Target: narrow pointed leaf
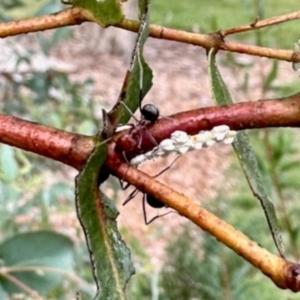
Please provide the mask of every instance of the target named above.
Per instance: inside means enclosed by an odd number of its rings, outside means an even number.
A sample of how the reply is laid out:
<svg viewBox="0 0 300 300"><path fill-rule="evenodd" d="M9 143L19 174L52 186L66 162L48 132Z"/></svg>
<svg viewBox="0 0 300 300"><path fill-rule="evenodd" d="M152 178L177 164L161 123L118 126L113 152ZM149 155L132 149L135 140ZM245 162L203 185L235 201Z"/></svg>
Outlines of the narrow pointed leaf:
<svg viewBox="0 0 300 300"><path fill-rule="evenodd" d="M272 84L277 77L278 73L278 60L275 60L272 65L272 67L270 71L267 75L265 79L264 78L263 88L264 90L268 90L268 89L272 88Z"/></svg>
<svg viewBox="0 0 300 300"><path fill-rule="evenodd" d="M294 52L298 54L300 53L300 37L298 37L297 41L294 45ZM297 63L293 62L292 65L294 71L296 71L300 68L300 64L298 61Z"/></svg>
<svg viewBox="0 0 300 300"><path fill-rule="evenodd" d="M93 266L93 272L98 290L94 300L111 299L126 299L125 288L127 283L134 271L130 258L130 252L121 238L120 234L117 229L116 220L118 213L113 203L100 192L98 185L98 175L107 155L107 146L99 138L99 142L84 168L79 174L76 179L76 203L77 213L85 234L88 248Z"/></svg>
<svg viewBox="0 0 300 300"><path fill-rule="evenodd" d="M239 132L236 137L235 141L233 145L235 152L239 160L249 185L255 197L259 199L263 209L271 232L276 246L281 256L284 257L284 248L280 231L277 222L274 206L267 194L264 187L259 173L258 162L249 140L248 135L244 132ZM216 65L215 58L215 51L213 48L209 53L209 63L210 83L214 101L219 105L227 105L233 103L229 92Z"/></svg>
<svg viewBox="0 0 300 300"><path fill-rule="evenodd" d="M91 297L85 293L83 292L77 292L76 299L77 300L91 300Z"/></svg>
<svg viewBox="0 0 300 300"><path fill-rule="evenodd" d="M125 77L118 101L112 110L108 114L111 121L115 127L119 124L124 124L128 122L131 117L131 115L125 107L125 104L132 113L139 107L140 102L151 88L153 75L151 69L143 58L143 47L149 35L149 6L150 0L142 0L138 2L141 14L140 26L132 55L130 66Z"/></svg>

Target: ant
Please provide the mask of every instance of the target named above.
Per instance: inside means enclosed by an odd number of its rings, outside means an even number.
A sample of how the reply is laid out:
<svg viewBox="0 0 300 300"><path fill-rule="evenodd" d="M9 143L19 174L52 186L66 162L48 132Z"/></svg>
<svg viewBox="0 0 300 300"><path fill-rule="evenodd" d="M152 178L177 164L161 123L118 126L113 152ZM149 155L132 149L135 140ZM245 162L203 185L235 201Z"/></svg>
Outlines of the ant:
<svg viewBox="0 0 300 300"><path fill-rule="evenodd" d="M144 72L143 67L139 45L141 37L141 32L139 32L137 38L136 47L133 54L130 69L132 68L134 63L135 59L137 59L139 66L140 70L139 87L139 108L142 118L139 120L134 116L132 112L125 103L125 102L120 99L122 104L131 116L136 120L137 124L132 126L130 132L132 135L139 134L138 148L141 148L142 141L142 137L141 130L145 130L146 133L155 146L159 145L152 135L147 131L146 126L153 124L158 120L160 114L159 110L155 105L151 104L146 104L142 107L143 93L143 88ZM127 83L126 78L124 83Z"/></svg>
<svg viewBox="0 0 300 300"><path fill-rule="evenodd" d="M143 197L142 201L143 211L144 221L146 225L148 225L158 218L166 215L172 213L176 212L174 211L170 211L165 213L161 215L157 215L148 221L147 218L146 207L146 203L153 208L158 209L163 208L163 207L167 208L169 207L153 196L150 195L146 193L143 193ZM156 178L172 167L173 165L181 156L179 154L179 156L175 158L171 164L167 167L154 176L152 178ZM140 191L136 188L126 199L123 204L123 206L125 205L136 196L139 192ZM122 190L126 190L129 186L131 184L126 184L125 188L120 180Z"/></svg>
<svg viewBox="0 0 300 300"><path fill-rule="evenodd" d="M137 123L135 125L131 124L130 126L132 127L129 133L133 135L139 134L139 138L137 147L141 149L142 139L142 131L145 130L145 132L156 147L158 145L157 141L154 138L148 131L145 126L149 125L154 124L158 119L160 115L159 109L154 105L152 104L146 104L143 106L141 106L142 98L142 90L140 90L139 108L141 115L141 119L139 120L134 116L132 112L129 108L123 101L121 102L130 115L134 118Z"/></svg>
<svg viewBox="0 0 300 300"><path fill-rule="evenodd" d="M128 112L135 120L137 124L125 124L131 127L129 134L134 135L139 134L138 148L141 148L142 138L142 134L141 132L143 129L156 147L158 144L154 137L150 134L146 128L147 125L154 124L158 119L160 114L159 110L155 105L151 104L146 104L143 106L141 106L142 98L142 90L140 90L139 105L139 109L142 116L140 120L137 119L127 105L122 100L120 101L123 106ZM108 139L112 138L113 134L122 128L117 129L111 121L108 113L102 108L103 122L104 123L103 136L104 138ZM119 124L118 126L122 127L123 125ZM124 159L128 162L126 158Z"/></svg>
<svg viewBox="0 0 300 300"><path fill-rule="evenodd" d="M135 125L131 125L132 127L129 132L132 136L139 135L138 148L141 148L142 140L142 130L145 130L145 132L156 147L158 144L154 137L149 133L146 127L149 125L154 124L158 119L160 115L159 109L155 105L151 104L146 104L142 107L143 91L143 69L142 65L140 51L138 47L136 53L138 62L140 67L139 94L139 108L141 115L141 119L139 120L134 116L132 112L126 104L120 98L120 101L129 114L134 118L137 123ZM159 217L169 214L174 211L168 212L164 214L155 216L155 217L148 221L146 213L146 201L148 205L154 208L160 208L167 207L164 203L149 194L143 193L143 211L145 224L148 225L149 224ZM127 198L122 205L126 204L136 196L139 191L137 187ZM154 179L169 169L175 162L180 156L178 156L169 166L153 177ZM124 187L121 179L120 181L121 187L123 190L127 189L130 185L129 183ZM123 153L124 159L128 162L124 152ZM137 47L139 40L139 35L137 41ZM134 56L131 61L134 62Z"/></svg>

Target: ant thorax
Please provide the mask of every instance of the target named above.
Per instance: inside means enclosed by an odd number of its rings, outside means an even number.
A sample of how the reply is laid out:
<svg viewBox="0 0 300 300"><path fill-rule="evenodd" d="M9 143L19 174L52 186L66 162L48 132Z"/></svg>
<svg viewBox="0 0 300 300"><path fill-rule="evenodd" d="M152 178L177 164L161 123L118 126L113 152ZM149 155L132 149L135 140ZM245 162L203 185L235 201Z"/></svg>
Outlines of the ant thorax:
<svg viewBox="0 0 300 300"><path fill-rule="evenodd" d="M140 110L142 117L139 121L132 115L137 122L134 126L133 124L132 127L129 132L129 135L134 138L137 136L138 137L137 148L141 148L142 143L143 139L143 135L146 134L153 144L153 146L158 146L157 142L154 138L148 131L146 127L149 125L153 124L158 120L159 116L159 110L155 105L151 104L147 104L142 107L140 105Z"/></svg>

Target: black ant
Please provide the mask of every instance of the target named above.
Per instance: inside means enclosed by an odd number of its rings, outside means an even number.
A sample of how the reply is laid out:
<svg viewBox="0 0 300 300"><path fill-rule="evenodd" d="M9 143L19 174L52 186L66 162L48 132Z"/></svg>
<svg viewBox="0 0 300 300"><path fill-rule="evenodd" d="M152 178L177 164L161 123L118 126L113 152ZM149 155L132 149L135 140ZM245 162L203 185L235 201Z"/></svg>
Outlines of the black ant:
<svg viewBox="0 0 300 300"><path fill-rule="evenodd" d="M169 207L153 196L150 195L144 192L142 201L144 220L145 224L148 225L158 218L174 212L176 211L170 211L160 215L159 214L154 217L148 221L147 218L146 207L146 203L153 208L159 209L164 207L167 208ZM123 204L123 206L125 205L136 196L139 192L140 191L136 188L126 199ZM154 176L152 178L156 178L166 171L171 168L174 163L181 157L177 156L169 166L164 169ZM131 184L127 184L124 188L122 183L121 181L121 189L126 190L129 186Z"/></svg>
<svg viewBox="0 0 300 300"><path fill-rule="evenodd" d="M136 118L126 104L123 101L122 103L125 108L129 113L135 120L138 123L134 125L131 125L132 127L130 131L130 134L135 135L135 134L139 134L139 139L137 147L141 149L142 139L142 135L141 131L145 129L145 132L156 147L158 145L157 141L154 138L148 131L146 128L147 125L154 124L158 119L160 114L159 110L155 105L151 104L146 104L143 106L141 106L142 98L142 90L140 90L139 110L140 110L141 115L141 119L139 120Z"/></svg>

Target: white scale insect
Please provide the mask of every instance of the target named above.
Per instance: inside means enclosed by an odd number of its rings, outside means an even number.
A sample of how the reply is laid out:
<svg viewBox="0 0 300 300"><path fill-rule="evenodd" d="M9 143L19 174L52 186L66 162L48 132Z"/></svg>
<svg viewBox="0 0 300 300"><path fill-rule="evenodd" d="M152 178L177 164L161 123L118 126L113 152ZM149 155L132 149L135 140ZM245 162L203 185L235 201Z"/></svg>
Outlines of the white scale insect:
<svg viewBox="0 0 300 300"><path fill-rule="evenodd" d="M170 138L164 140L156 147L152 150L144 154L141 154L135 157L130 160L130 164L136 167L140 166L143 163L148 160L152 160L158 157L164 157L170 154L183 154L189 151L196 150L209 147L217 143L223 142L225 144L231 144L234 140L237 133L236 131L233 131L226 125L215 126L211 131L201 131L197 134L192 136L183 131L176 131L172 133Z"/></svg>

